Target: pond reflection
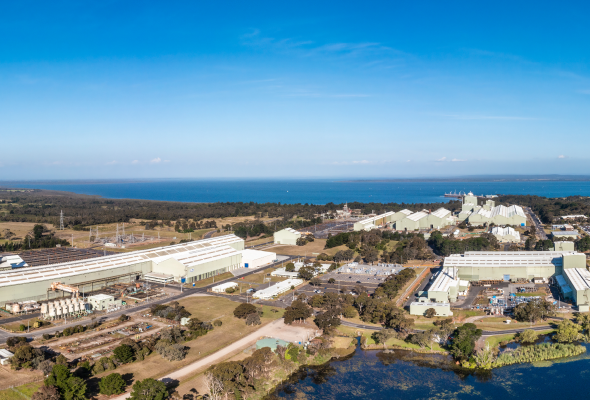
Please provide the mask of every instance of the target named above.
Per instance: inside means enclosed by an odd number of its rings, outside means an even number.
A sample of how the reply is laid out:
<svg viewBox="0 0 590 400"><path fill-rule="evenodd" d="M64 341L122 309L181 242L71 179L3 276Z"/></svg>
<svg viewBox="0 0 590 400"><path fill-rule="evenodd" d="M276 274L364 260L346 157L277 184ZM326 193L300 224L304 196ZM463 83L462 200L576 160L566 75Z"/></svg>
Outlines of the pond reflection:
<svg viewBox="0 0 590 400"><path fill-rule="evenodd" d="M432 355L400 350L388 351L364 351L357 348L356 352L347 358L335 360L323 366L302 368L267 398L270 399L423 399L464 399L476 397L486 399L529 398L554 400L565 395L577 395L586 397L590 387L590 356L587 352L579 356L542 363L513 365L489 371L476 371L463 369L455 364L451 357L440 355Z"/></svg>

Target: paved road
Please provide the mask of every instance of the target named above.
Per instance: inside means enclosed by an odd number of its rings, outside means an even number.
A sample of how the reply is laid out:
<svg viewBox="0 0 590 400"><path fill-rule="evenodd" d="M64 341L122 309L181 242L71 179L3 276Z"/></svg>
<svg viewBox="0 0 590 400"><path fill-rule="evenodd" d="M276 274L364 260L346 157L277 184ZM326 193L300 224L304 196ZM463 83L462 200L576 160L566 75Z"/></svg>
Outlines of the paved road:
<svg viewBox="0 0 590 400"><path fill-rule="evenodd" d="M148 309L154 304L167 303L197 293L204 293L212 295L212 293L206 291L224 281L235 279L235 277L216 282L201 288L184 288L181 294L179 285L167 285L168 288L177 288L178 293L167 297L152 301L148 303L106 314L97 315L97 319L104 320L108 320L117 318L124 314L129 314ZM73 319L71 323L47 328L48 329L38 330L31 333L10 333L0 330L0 343L5 343L10 336L38 337L45 333L52 334L65 328L83 324L88 324L91 320L81 320ZM29 314L23 316L8 318L0 320L3 323L7 323L14 319L15 321L32 318L37 314ZM233 301L242 302L247 300L246 296L232 296L220 294L214 294L216 295L227 298ZM250 275L261 271L259 269L252 269L252 271L242 275L240 277ZM271 264L270 266L278 266L280 263ZM281 304L272 304L280 308ZM150 283L154 286L158 286L158 284ZM251 296L248 301L252 301ZM263 268L268 268L268 265Z"/></svg>
<svg viewBox="0 0 590 400"><path fill-rule="evenodd" d="M507 330L497 331L483 331L482 336L492 336L497 335L512 334L521 332L527 329L531 329L537 331L541 331L551 329L553 329L553 327L549 325L542 325L544 326L528 327L511 329ZM361 329L378 331L383 329L382 327L378 327L370 325L359 324L353 323L346 321L341 321L341 324L345 326ZM414 332L422 332L422 330L414 330ZM555 317L555 319L559 319L563 320L563 318Z"/></svg>
<svg viewBox="0 0 590 400"><path fill-rule="evenodd" d="M530 207L525 207L524 209L527 214L529 214L530 217L534 223L536 228L537 234L538 237L543 240L547 240L547 236L544 230L540 220L534 213Z"/></svg>

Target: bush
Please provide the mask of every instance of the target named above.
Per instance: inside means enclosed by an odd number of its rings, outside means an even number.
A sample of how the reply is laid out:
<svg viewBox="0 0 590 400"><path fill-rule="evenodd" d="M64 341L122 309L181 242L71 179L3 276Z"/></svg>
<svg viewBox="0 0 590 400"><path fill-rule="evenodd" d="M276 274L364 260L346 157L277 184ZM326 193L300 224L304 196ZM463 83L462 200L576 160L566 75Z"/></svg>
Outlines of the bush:
<svg viewBox="0 0 590 400"><path fill-rule="evenodd" d="M220 320L215 320L213 323L213 325L217 327L222 326L222 321Z"/></svg>
<svg viewBox="0 0 590 400"><path fill-rule="evenodd" d="M241 319L247 318L250 314L255 313L257 312L257 308L252 304L247 303L243 303L236 307L234 311L234 316Z"/></svg>
<svg viewBox="0 0 590 400"><path fill-rule="evenodd" d="M180 344L171 344L160 341L156 345L156 351L164 358L170 361L176 361L183 360L187 353L185 346Z"/></svg>
<svg viewBox="0 0 590 400"><path fill-rule="evenodd" d="M106 395L111 395L122 394L126 385L125 381L120 374L116 373L112 373L102 378L99 383L100 393Z"/></svg>
<svg viewBox="0 0 590 400"><path fill-rule="evenodd" d="M113 352L116 357L120 362L124 364L132 362L134 358L134 352L133 348L126 344L121 344L113 350Z"/></svg>
<svg viewBox="0 0 590 400"><path fill-rule="evenodd" d="M142 381L136 381L133 386L133 390L130 397L133 400L163 400L168 398L168 393L166 385L162 382L151 378L147 378Z"/></svg>
<svg viewBox="0 0 590 400"><path fill-rule="evenodd" d="M253 313L247 316L246 321L246 325L260 325L261 323L260 317L258 313L256 312L257 313Z"/></svg>
<svg viewBox="0 0 590 400"><path fill-rule="evenodd" d="M228 294L232 294L236 291L233 287L229 287L224 291Z"/></svg>
<svg viewBox="0 0 590 400"><path fill-rule="evenodd" d="M23 324L22 323L19 327L20 332L21 331L24 331L28 328Z"/></svg>

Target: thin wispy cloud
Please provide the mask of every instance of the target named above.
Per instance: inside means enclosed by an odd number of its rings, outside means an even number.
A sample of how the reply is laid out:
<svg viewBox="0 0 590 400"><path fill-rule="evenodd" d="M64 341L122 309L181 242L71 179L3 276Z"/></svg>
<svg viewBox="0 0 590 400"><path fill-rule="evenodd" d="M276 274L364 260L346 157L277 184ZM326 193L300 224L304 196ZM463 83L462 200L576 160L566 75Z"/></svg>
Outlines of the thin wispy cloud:
<svg viewBox="0 0 590 400"><path fill-rule="evenodd" d="M436 115L445 118L456 120L508 120L506 121L515 120L536 120L537 118L530 117L516 116L494 115L470 114L434 114Z"/></svg>
<svg viewBox="0 0 590 400"><path fill-rule="evenodd" d="M106 165L113 165L118 164L118 162L114 160L111 161L106 163Z"/></svg>
<svg viewBox="0 0 590 400"><path fill-rule="evenodd" d="M443 162L447 160L447 158L445 157L443 157L434 161L439 162Z"/></svg>
<svg viewBox="0 0 590 400"><path fill-rule="evenodd" d="M138 164L139 162L139 160L134 160L130 163L134 164Z"/></svg>
<svg viewBox="0 0 590 400"><path fill-rule="evenodd" d="M567 157L564 155L560 155L559 154L558 159L564 159Z"/></svg>
<svg viewBox="0 0 590 400"><path fill-rule="evenodd" d="M161 162L162 161L160 157L156 157L158 158L155 158L151 160L150 161L151 164L156 164Z"/></svg>

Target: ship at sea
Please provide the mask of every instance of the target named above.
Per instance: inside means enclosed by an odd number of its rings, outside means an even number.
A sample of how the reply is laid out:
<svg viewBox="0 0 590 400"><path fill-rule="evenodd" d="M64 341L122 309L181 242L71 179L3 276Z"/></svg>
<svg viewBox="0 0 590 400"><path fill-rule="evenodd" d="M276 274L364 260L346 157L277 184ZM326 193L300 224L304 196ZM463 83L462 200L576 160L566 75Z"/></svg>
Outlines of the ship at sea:
<svg viewBox="0 0 590 400"><path fill-rule="evenodd" d="M446 193L445 192L444 197L451 198L462 198L467 194L463 192L459 192L457 193L456 191L452 193Z"/></svg>
<svg viewBox="0 0 590 400"><path fill-rule="evenodd" d="M445 192L444 197L449 198L453 198L462 199L465 195L473 196L473 193L469 192L470 193L460 192L462 191L456 192L457 191L450 193L452 192L446 193ZM494 198L498 197L498 195L475 195L476 197L481 198L487 199Z"/></svg>

